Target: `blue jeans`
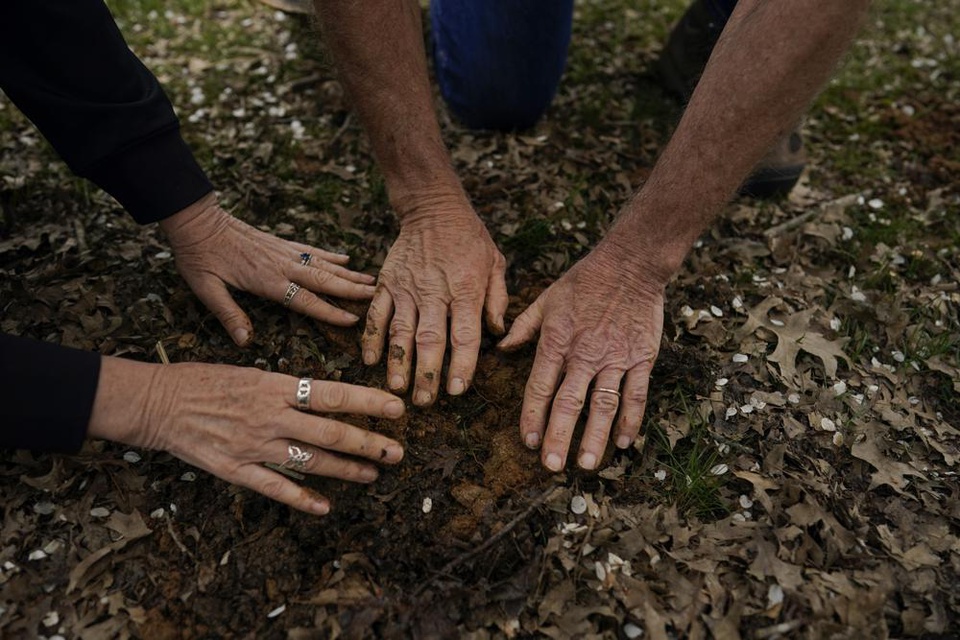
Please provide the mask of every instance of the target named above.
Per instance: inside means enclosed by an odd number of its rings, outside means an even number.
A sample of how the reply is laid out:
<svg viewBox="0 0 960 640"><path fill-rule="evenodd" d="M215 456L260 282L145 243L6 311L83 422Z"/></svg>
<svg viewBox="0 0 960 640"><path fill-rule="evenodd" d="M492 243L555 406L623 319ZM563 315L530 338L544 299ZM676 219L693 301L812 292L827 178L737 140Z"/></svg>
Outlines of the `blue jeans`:
<svg viewBox="0 0 960 640"><path fill-rule="evenodd" d="M511 130L530 127L543 115L555 95L565 66L572 25L573 0L431 0L430 7L435 68L441 93L453 114L469 128ZM695 0L705 2L724 23L737 0Z"/></svg>

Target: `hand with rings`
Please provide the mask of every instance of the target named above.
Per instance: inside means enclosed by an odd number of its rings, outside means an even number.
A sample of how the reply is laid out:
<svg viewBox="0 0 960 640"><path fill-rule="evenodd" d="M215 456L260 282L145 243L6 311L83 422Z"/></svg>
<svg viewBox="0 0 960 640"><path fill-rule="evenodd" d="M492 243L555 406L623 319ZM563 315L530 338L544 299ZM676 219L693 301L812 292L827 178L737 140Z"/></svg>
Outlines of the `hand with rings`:
<svg viewBox="0 0 960 640"><path fill-rule="evenodd" d="M540 335L534 364L525 389L520 424L521 437L530 449L542 446L541 461L549 470L558 471L564 467L573 433L582 410L587 407L589 412L578 455L578 466L592 471L600 463L616 419L614 443L620 448L628 448L638 435L645 407L650 372L658 353L663 323L663 285L646 276L634 277L622 268L622 253L601 245L541 294L535 302L518 317L499 347L510 351Z"/></svg>
<svg viewBox="0 0 960 640"><path fill-rule="evenodd" d="M253 334L253 327L247 315L235 302L227 287L239 289L279 302L293 310L319 320L340 326L350 326L358 321L358 317L323 300L321 294L353 300L367 300L373 297L375 277L346 269L349 257L279 238L254 228L231 216L218 205L215 193L159 223L170 241L179 271L197 296L221 322L239 347L248 344Z"/></svg>
<svg viewBox="0 0 960 640"><path fill-rule="evenodd" d="M330 500L290 478L299 474L326 476L354 482L370 483L378 477L377 464L396 464L405 455L402 446L393 439L320 414L338 413L395 419L404 415L404 402L387 392L343 383L297 378L251 368L204 364L157 365L104 356L88 435L164 451L219 477L306 512L321 515L330 511Z"/></svg>

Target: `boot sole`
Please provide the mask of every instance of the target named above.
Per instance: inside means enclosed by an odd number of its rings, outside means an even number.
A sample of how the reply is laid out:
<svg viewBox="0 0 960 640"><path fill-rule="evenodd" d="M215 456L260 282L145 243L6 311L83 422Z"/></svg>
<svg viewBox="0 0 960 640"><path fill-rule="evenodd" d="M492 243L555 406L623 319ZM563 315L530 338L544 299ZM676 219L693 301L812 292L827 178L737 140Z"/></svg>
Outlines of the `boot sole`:
<svg viewBox="0 0 960 640"><path fill-rule="evenodd" d="M789 194L799 179L806 165L797 165L789 167L782 167L774 169L759 169L752 173L739 189L738 194L742 196L765 199L785 197Z"/></svg>

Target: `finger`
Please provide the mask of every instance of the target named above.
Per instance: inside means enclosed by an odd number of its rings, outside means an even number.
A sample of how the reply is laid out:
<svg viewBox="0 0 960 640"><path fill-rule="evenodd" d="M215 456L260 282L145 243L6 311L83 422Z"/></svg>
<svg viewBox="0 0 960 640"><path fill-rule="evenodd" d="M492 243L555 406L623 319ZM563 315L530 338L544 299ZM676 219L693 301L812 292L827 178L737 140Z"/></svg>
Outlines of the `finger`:
<svg viewBox="0 0 960 640"><path fill-rule="evenodd" d="M233 299L223 282L217 278L211 277L209 278L202 278L190 283L196 295L204 304L218 319L238 346L243 347L250 343L253 333L253 328L250 319Z"/></svg>
<svg viewBox="0 0 960 640"><path fill-rule="evenodd" d="M594 386L590 393L589 403L589 414L580 447L578 458L578 463L581 468L588 470L592 470L596 468L606 448L612 426L620 404L620 396L610 391L619 391L624 371L608 369L599 373L594 380Z"/></svg>
<svg viewBox="0 0 960 640"><path fill-rule="evenodd" d="M392 297L385 287L381 286L375 289L374 295L367 313L366 323L361 341L364 363L369 366L379 361L382 354L383 345L387 335L387 328L394 309Z"/></svg>
<svg viewBox="0 0 960 640"><path fill-rule="evenodd" d="M387 374L388 388L397 393L405 393L409 385L410 375L414 348L417 318L417 310L412 298L405 296L397 300L390 328L390 332L387 362Z"/></svg>
<svg viewBox="0 0 960 640"><path fill-rule="evenodd" d="M543 320L543 302L546 291L515 320L507 336L500 341L498 348L505 351L511 351L534 338L541 327Z"/></svg>
<svg viewBox="0 0 960 640"><path fill-rule="evenodd" d="M358 316L344 310L340 309L321 299L307 289L301 288L290 301L288 307L292 310L318 320L338 326L351 326L359 320Z"/></svg>
<svg viewBox="0 0 960 640"><path fill-rule="evenodd" d="M569 364L566 375L553 400L547 429L541 454L541 459L545 467L554 472L562 470L565 464L571 439L578 420L583 408L588 388L594 372L583 368L570 369Z"/></svg>
<svg viewBox="0 0 960 640"><path fill-rule="evenodd" d="M402 446L396 441L379 434L342 422L302 413L293 418L287 420L285 432L293 439L329 451L333 451L391 464L399 462L403 457L404 452Z"/></svg>
<svg viewBox="0 0 960 640"><path fill-rule="evenodd" d="M394 395L381 390L368 387L337 382L318 380L312 380L310 387L310 411L320 413L340 413L358 415L364 415L381 418L397 419L405 413L404 401ZM288 395L290 406L296 407L296 381Z"/></svg>
<svg viewBox="0 0 960 640"><path fill-rule="evenodd" d="M503 335L505 328L504 317L509 301L505 280L506 262L502 255L498 254L498 259L488 282L485 304L487 327L496 335Z"/></svg>
<svg viewBox="0 0 960 640"><path fill-rule="evenodd" d="M421 406L429 406L437 398L447 337L447 310L443 303L435 303L422 305L416 335L416 379L414 393L414 404Z"/></svg>
<svg viewBox="0 0 960 640"><path fill-rule="evenodd" d="M352 482L369 483L377 479L379 473L376 467L366 462L345 458L322 448L311 443L296 441L277 440L266 446L268 450L268 461L273 462L298 473L308 474L336 478ZM296 448L296 452L306 454L310 458L297 465L290 461L292 451L287 448L291 445Z"/></svg>
<svg viewBox="0 0 960 640"><path fill-rule="evenodd" d="M324 515L330 512L330 504L328 499L309 488L300 486L280 474L255 464L251 464L243 466L243 471L234 478L224 478L230 481L253 490L271 499L275 500L302 511L316 515Z"/></svg>
<svg viewBox="0 0 960 640"><path fill-rule="evenodd" d="M649 361L639 364L627 373L622 392L620 415L616 428L615 444L619 448L624 449L629 447L636 439L639 433L646 406L650 375L653 365L653 358Z"/></svg>
<svg viewBox="0 0 960 640"><path fill-rule="evenodd" d="M451 328L450 332L451 354L447 388L450 395L461 395L470 384L476 368L481 337L480 316L479 306L470 301L453 303L451 311Z"/></svg>
<svg viewBox="0 0 960 640"><path fill-rule="evenodd" d="M536 449L542 441L550 405L558 386L563 366L563 353L549 348L541 340L525 388L520 420L521 439L529 448Z"/></svg>
<svg viewBox="0 0 960 640"><path fill-rule="evenodd" d="M289 271L287 275L290 279L314 292L354 300L367 300L373 297L376 288L369 284L361 284L344 278L322 267L295 265Z"/></svg>

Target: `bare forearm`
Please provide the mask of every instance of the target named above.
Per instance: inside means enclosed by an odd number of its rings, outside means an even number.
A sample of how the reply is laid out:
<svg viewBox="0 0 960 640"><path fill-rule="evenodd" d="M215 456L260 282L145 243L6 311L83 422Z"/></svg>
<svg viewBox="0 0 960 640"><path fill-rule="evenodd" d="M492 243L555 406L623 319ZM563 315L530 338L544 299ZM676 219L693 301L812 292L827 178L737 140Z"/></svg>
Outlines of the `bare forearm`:
<svg viewBox="0 0 960 640"><path fill-rule="evenodd" d="M849 45L865 15L868 0L793 0L789 1L741 0L723 33L673 137L658 162L648 181L626 207L605 242L638 255L637 248L654 257L655 264L645 263L638 268L660 271L658 275L666 279L680 267L687 251L773 142L793 127Z"/></svg>
<svg viewBox="0 0 960 640"><path fill-rule="evenodd" d="M441 136L429 84L418 2L414 0L315 0L326 40L332 50L340 71L341 78L371 140L373 150L385 179L392 203L402 218L416 205L465 199L462 188L452 166Z"/></svg>

